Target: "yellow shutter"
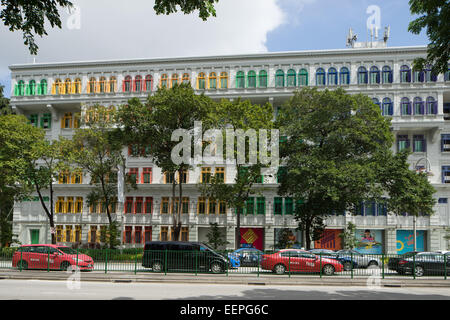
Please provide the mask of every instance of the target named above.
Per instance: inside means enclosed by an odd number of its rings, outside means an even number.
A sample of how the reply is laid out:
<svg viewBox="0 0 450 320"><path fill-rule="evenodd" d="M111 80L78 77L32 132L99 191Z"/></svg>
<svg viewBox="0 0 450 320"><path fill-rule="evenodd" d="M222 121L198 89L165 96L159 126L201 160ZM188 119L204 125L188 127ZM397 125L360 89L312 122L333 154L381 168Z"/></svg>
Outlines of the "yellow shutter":
<svg viewBox="0 0 450 320"><path fill-rule="evenodd" d="M106 93L110 93L110 89L111 81L105 81L105 91Z"/></svg>
<svg viewBox="0 0 450 320"><path fill-rule="evenodd" d="M95 92L98 93L100 92L100 82L95 82Z"/></svg>
<svg viewBox="0 0 450 320"><path fill-rule="evenodd" d="M90 87L91 81L88 81L87 88L87 93L91 93L91 89L90 91L91 85Z"/></svg>
<svg viewBox="0 0 450 320"><path fill-rule="evenodd" d="M52 85L51 94L54 95L56 94L56 83L53 83Z"/></svg>

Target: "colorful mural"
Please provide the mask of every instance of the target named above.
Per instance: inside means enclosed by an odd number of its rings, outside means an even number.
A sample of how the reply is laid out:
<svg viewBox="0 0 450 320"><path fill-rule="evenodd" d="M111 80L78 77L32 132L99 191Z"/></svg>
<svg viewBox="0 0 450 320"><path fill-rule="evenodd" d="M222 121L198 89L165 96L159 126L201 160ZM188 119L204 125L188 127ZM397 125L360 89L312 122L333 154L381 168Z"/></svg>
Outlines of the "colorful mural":
<svg viewBox="0 0 450 320"><path fill-rule="evenodd" d="M357 229L355 233L355 237L357 238L358 242L357 246L356 246L355 250L363 254L383 254L383 230L358 229Z"/></svg>
<svg viewBox="0 0 450 320"><path fill-rule="evenodd" d="M260 250L264 250L264 229L262 228L240 228L241 240L241 247L243 243L244 244L250 244L255 248Z"/></svg>
<svg viewBox="0 0 450 320"><path fill-rule="evenodd" d="M315 248L334 250L341 250L342 248L342 239L339 235L344 231L341 229L325 229L323 235L321 239L317 241L315 241Z"/></svg>
<svg viewBox="0 0 450 320"><path fill-rule="evenodd" d="M397 254L403 254L414 250L414 243L413 230L397 230ZM418 230L416 233L416 251L425 251L425 238L426 232L422 230Z"/></svg>

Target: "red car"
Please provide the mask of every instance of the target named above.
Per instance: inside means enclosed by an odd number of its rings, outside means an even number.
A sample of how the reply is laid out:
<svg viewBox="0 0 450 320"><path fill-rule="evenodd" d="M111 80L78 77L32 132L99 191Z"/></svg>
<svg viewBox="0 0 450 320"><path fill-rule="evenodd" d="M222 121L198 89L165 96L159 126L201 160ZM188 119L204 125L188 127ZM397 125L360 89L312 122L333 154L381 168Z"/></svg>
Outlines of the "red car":
<svg viewBox="0 0 450 320"><path fill-rule="evenodd" d="M39 269L66 270L72 266L77 266L81 270L93 270L94 266L93 259L87 255L79 253L75 250L66 246L62 246L45 244L37 244L33 245L23 245L14 253L11 266L23 269Z"/></svg>
<svg viewBox="0 0 450 320"><path fill-rule="evenodd" d="M313 273L322 271L323 274L328 275L332 275L336 272L343 272L343 265L337 260L326 258L322 258L304 250L288 249L284 249L272 254L268 254L262 255L261 264L262 269L271 270L277 274L283 274L287 271L294 272L298 272Z"/></svg>

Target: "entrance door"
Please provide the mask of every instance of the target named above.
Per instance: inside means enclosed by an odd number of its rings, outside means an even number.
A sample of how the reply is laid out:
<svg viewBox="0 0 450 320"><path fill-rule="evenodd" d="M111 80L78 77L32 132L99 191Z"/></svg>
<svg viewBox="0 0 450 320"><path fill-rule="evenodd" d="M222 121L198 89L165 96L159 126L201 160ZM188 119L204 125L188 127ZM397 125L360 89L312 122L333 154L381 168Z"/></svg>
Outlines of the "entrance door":
<svg viewBox="0 0 450 320"><path fill-rule="evenodd" d="M41 230L37 229L31 229L30 232L31 244L39 244L39 231Z"/></svg>

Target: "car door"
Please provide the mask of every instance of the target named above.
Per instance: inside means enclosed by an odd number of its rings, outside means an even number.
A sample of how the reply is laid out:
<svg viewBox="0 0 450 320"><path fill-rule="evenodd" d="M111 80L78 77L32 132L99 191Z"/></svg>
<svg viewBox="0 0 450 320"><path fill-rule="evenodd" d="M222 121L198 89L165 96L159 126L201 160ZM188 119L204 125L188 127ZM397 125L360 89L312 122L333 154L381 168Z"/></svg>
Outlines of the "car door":
<svg viewBox="0 0 450 320"><path fill-rule="evenodd" d="M167 243L166 247L167 249L167 268L170 269L182 269L182 260L181 252L179 249L179 245L175 243Z"/></svg>
<svg viewBox="0 0 450 320"><path fill-rule="evenodd" d="M38 269L42 269L47 268L47 258L48 260L47 247L45 246L35 246L31 248L35 249L30 253L30 258L29 260L31 264L30 268Z"/></svg>
<svg viewBox="0 0 450 320"><path fill-rule="evenodd" d="M320 266L320 260L317 260L315 255L314 254L306 253L300 253L299 251L298 255L301 260L302 267L302 271L307 272L315 272L319 270Z"/></svg>

